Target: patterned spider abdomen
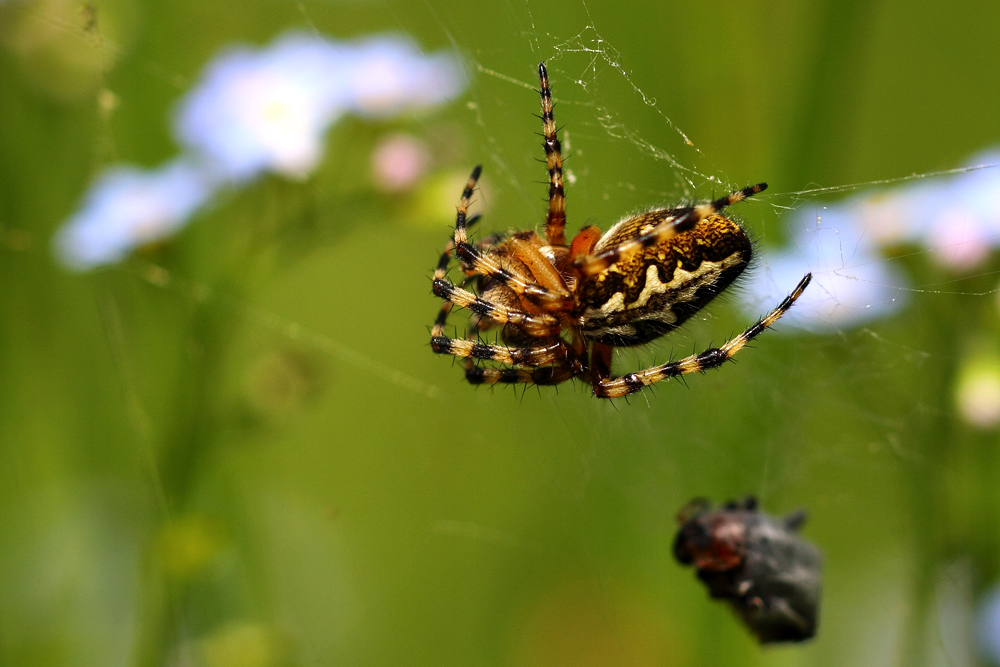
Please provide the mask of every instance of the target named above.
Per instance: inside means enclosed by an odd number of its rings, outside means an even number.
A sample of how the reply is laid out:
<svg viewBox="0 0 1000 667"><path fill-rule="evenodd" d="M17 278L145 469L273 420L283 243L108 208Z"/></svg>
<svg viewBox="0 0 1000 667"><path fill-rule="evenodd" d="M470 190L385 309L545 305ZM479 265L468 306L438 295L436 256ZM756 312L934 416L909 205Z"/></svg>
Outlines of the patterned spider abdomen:
<svg viewBox="0 0 1000 667"><path fill-rule="evenodd" d="M615 346L632 346L647 343L678 327L725 289L744 271L752 256L752 245L745 231L733 220L714 213L692 228L678 233L627 258L613 263L595 275L584 278L578 288L579 302L583 309L582 334L589 340ZM598 241L593 251L597 254L635 238L690 209L662 209L627 218L614 226Z"/></svg>

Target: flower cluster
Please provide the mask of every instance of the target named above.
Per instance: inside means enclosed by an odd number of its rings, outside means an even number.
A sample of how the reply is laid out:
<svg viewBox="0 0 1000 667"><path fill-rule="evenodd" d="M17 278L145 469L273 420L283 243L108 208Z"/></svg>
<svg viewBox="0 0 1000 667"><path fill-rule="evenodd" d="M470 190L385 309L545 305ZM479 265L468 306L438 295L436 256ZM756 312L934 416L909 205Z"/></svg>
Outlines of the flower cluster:
<svg viewBox="0 0 1000 667"><path fill-rule="evenodd" d="M907 297L909 283L899 264L884 259L885 249L907 245L922 245L934 262L953 270L968 270L984 262L994 249L1000 249L1000 211L995 203L1000 197L1000 168L978 168L948 176L923 179L885 191L869 193L835 204L803 206L786 219L792 242L787 250L771 250L761 268L763 274L751 285L752 297L748 301L756 311L781 298L808 270L814 274L813 283L782 322L818 330L833 330L856 325L890 314L902 306ZM979 154L972 165L1000 165L1000 152Z"/></svg>
<svg viewBox="0 0 1000 667"><path fill-rule="evenodd" d="M268 172L291 178L305 178L322 160L326 133L335 122L348 113L377 118L440 104L459 95L465 83L459 63L448 54L423 54L410 40L384 35L357 42L339 42L312 34L290 33L264 49L234 48L226 51L207 67L199 83L178 105L174 123L175 136L185 151L181 157L163 166L147 171L123 165L102 174L85 197L82 208L67 221L54 240L57 257L68 268L85 269L119 261L136 247L168 236L185 224L221 185L242 186Z"/></svg>

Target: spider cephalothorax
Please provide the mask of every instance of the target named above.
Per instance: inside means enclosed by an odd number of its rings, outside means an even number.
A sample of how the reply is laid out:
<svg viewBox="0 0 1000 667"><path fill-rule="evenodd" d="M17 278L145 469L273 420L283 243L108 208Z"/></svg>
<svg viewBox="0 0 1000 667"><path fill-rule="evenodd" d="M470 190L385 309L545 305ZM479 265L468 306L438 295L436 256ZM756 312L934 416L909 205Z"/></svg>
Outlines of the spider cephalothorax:
<svg viewBox="0 0 1000 667"><path fill-rule="evenodd" d="M602 235L596 226L584 227L567 246L561 150L554 121L552 99L544 64L539 65L544 139L550 186L544 239L533 231L492 235L472 245L466 231L476 220L467 220L467 210L482 168L476 166L461 197L453 234L434 273L433 293L445 301L433 327L431 343L433 351L465 358L465 378L473 384L522 383L552 385L580 376L591 383L595 396L606 398L625 396L655 382L720 366L782 316L802 293L812 277L808 273L789 296L765 317L723 346L617 378L611 377L612 348L645 344L678 327L730 285L747 268L753 252L749 238L738 223L720 213L727 207L765 190L766 184L750 186L714 201L692 206L654 210L624 219ZM473 312L469 338L454 339L444 336L445 322L454 304ZM456 286L446 278L454 251L460 261L467 280ZM499 326L504 345L480 343L478 333ZM473 360L497 362L500 366L477 366Z"/></svg>

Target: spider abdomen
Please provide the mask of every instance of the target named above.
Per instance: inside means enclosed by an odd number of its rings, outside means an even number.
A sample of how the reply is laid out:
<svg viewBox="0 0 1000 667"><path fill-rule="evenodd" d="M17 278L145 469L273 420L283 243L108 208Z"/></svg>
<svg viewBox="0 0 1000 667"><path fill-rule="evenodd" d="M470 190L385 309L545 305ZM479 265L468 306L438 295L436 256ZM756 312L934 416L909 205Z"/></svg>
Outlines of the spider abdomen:
<svg viewBox="0 0 1000 667"><path fill-rule="evenodd" d="M582 334L589 340L616 346L631 346L647 343L678 327L725 289L743 272L752 257L752 245L745 231L733 220L717 214L708 217L695 227L642 250L626 260L616 262L596 275L585 278L578 287L579 302L582 310ZM676 209L663 209L631 217L615 225L598 243L595 251L621 243L676 215Z"/></svg>

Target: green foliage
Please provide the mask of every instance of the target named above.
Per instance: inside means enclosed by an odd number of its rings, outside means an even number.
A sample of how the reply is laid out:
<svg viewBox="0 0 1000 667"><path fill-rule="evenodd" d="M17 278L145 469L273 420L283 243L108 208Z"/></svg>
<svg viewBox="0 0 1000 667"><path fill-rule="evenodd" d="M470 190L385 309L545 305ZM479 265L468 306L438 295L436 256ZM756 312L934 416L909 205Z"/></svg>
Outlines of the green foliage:
<svg viewBox="0 0 1000 667"><path fill-rule="evenodd" d="M995 364L999 315L995 297L915 293L899 316L835 334L768 333L733 366L614 405L592 399L583 385L528 392L473 390L458 368L429 352L427 328L438 308L428 277L446 238L462 180L473 163L485 163L483 231L541 225L544 191L534 92L533 67L547 59L569 145L568 224L608 226L627 211L712 191L693 171L728 183L767 180L776 194L955 167L971 153L1000 141L995 64L1000 60L995 3L809 2L598 3L298 2L9 0L0 4L0 538L0 663L14 665L598 665L919 665L967 640L939 638L939 611L956 598L967 620L978 595L1000 577L1000 459L996 432L967 426L958 416L954 392L978 357ZM102 168L121 161L153 166L176 154L167 123L171 110L215 53L233 42L265 43L291 27L345 38L401 30L431 51L456 45L472 79L465 97L432 113L380 122L347 117L327 135L327 158L307 182L269 178L222 195L177 236L116 266L83 274L64 271L52 258L50 240ZM722 499L755 493L773 514L808 507L807 537L825 553L825 587L819 637L807 646L764 651L671 557L675 511L696 495ZM432 147L431 172L411 191L385 194L371 178L370 154L381 136L408 131ZM747 324L731 302L640 357L688 352ZM898 262L922 286L959 280L964 293L993 291L998 261L972 275L949 274L919 252ZM756 206L743 216L772 253L786 236L776 207Z"/></svg>

